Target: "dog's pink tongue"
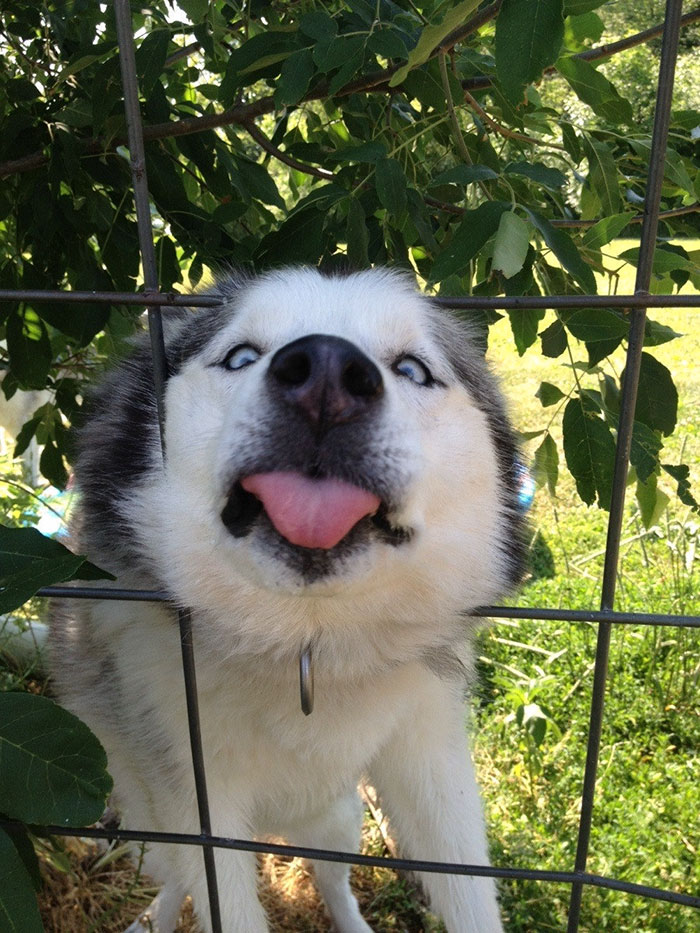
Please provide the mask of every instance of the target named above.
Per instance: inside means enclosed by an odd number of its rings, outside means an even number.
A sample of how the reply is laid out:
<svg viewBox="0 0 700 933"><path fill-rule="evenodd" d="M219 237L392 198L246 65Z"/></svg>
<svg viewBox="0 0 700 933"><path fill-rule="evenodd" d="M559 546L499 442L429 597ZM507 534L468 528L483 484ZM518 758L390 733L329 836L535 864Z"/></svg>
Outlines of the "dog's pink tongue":
<svg viewBox="0 0 700 933"><path fill-rule="evenodd" d="M380 499L375 495L338 479L313 479L294 472L272 472L251 475L242 479L241 484L244 489L260 499L269 518L278 532L293 544L303 547L331 549L365 516L374 513L380 505Z"/></svg>

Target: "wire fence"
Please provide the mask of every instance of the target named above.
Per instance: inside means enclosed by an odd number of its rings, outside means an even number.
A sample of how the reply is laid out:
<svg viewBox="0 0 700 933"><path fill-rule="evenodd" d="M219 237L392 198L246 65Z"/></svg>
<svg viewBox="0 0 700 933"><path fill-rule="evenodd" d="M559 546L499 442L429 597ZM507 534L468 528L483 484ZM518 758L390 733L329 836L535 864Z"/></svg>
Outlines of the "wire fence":
<svg viewBox="0 0 700 933"><path fill-rule="evenodd" d="M626 485L647 307L700 307L700 295L649 295L655 242L660 214L660 201L682 6L681 0L667 0L661 52L652 144L634 294L611 296L567 295L541 297L457 298L436 299L444 307L461 310L602 307L627 309L630 321L625 377L621 399L618 435L599 610L546 609L541 607L485 607L474 614L491 617L597 623L598 629L586 756L576 855L572 871L531 870L378 857L212 836L198 708L195 658L190 611L180 610L179 619L189 730L200 826L200 834L160 833L118 829L67 829L61 826L35 827L38 833L200 846L203 852L213 932L221 933L222 927L214 854L215 848L230 849L413 871L438 872L565 884L571 887L567 933L579 931L583 888L590 885L700 909L700 897L598 875L587 871L589 847L604 708L610 639L613 625L653 625L700 628L700 617L694 616L614 611L614 604ZM159 292L136 71L133 29L128 0L114 0L144 283L141 293L16 290L0 290L0 299L74 303L99 302L147 306L161 428L163 423L162 400L167 368L164 346L161 308L169 306L212 307L221 300L207 294L189 295ZM38 596L167 602L164 592L93 587L53 587L41 589Z"/></svg>

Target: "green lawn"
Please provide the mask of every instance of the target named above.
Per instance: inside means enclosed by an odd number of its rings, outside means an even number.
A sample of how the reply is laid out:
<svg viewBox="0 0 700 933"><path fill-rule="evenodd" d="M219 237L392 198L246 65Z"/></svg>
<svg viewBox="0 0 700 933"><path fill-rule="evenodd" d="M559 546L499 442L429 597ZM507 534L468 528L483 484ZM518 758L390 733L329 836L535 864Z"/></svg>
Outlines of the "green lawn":
<svg viewBox="0 0 700 933"><path fill-rule="evenodd" d="M700 810L700 732L698 631L688 629L618 626L613 630L607 696L588 870L622 879L697 894L700 889L698 814ZM597 627L588 624L506 621L493 625L483 636L476 753L492 830L494 860L497 864L567 870L573 868ZM599 607L607 513L581 504L561 457L556 499L539 489L532 511L533 572L517 600L518 605L582 608ZM644 531L630 486L628 492L615 608L648 612L699 614L700 608L697 547L700 518L680 502L668 484L669 506L655 528ZM697 421L700 399L700 310L662 310L649 315L685 335L651 351L671 370L680 394L677 430L666 442L665 461L689 463L697 495L700 430ZM520 359L514 351L507 319L493 327L489 355L503 379L517 427L530 432L551 424L556 437L560 419L555 406L544 410L534 395L543 379L569 392L573 378L567 364L544 358L535 346ZM700 929L700 913L689 908L591 888L585 890L581 929L590 932L613 930L617 933L689 933ZM527 882L502 887L508 933L565 929L568 886ZM519 707L534 714L527 724L518 719ZM618 353L611 362L618 373L624 364ZM618 285L621 292L631 288L629 276Z"/></svg>

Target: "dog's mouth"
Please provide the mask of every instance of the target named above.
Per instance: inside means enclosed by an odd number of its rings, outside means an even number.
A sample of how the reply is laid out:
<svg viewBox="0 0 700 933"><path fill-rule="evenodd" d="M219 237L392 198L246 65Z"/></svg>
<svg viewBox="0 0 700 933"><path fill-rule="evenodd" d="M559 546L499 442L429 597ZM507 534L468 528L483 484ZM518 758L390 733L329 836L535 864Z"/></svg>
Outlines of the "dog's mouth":
<svg viewBox="0 0 700 933"><path fill-rule="evenodd" d="M329 551L338 546L359 526L373 527L381 532L383 538L396 545L411 538L410 529L392 524L389 518L390 508L377 494L336 477L311 477L294 471L274 471L244 476L235 482L221 515L223 523L234 537L243 537L248 534L260 516L264 515L280 537L296 548Z"/></svg>

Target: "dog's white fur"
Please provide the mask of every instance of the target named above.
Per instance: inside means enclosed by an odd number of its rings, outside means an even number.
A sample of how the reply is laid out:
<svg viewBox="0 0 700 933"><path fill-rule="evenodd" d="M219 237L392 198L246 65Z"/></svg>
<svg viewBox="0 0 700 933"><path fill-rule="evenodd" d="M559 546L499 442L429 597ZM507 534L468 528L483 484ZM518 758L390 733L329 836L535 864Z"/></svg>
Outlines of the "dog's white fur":
<svg viewBox="0 0 700 933"><path fill-rule="evenodd" d="M364 775L376 786L404 856L450 862L489 864L482 810L466 741L461 668L469 666L471 622L464 611L496 600L508 585L507 551L510 546L508 483L493 432L501 406L488 376L475 361L474 386L487 382L486 403L458 376L446 348L465 337L403 279L380 271L326 279L313 270L295 269L228 288L228 309L188 348L188 322L177 322L169 347L187 349L166 386L165 465L160 465L155 428L149 435L149 468L112 491L119 526L111 537L94 529L113 520L86 501L81 544L95 560L118 572L120 586L167 588L176 604L192 607L203 743L214 834L238 838L281 836L293 844L353 851L358 845L361 815L355 788ZM219 519L232 481L270 441L266 369L274 351L307 334L335 334L361 349L383 374L384 394L367 436L385 478L397 491L391 524L412 529L411 540L391 544L372 532L322 572L305 576L271 547L259 530L235 538ZM63 606L54 631L54 669L61 699L95 730L107 748L118 803L130 828L198 832L177 627L172 609L155 604L74 602ZM148 912L154 930L172 933L183 895L190 893L205 929L210 929L201 853L197 847L150 845L146 868L166 885ZM427 874L421 878L431 903L451 933L497 933L502 927L492 878ZM254 855L219 849L216 856L224 933L263 933L268 925L257 897ZM314 866L318 886L339 933L365 933L369 930L349 889L347 866L317 860ZM308 718L299 709L298 654L313 644L316 704ZM89 450L114 428L112 415L97 413L94 429L84 429L83 477L86 486L99 483ZM428 388L391 368L404 353L425 360L437 382ZM262 351L260 360L233 372L220 365L230 347L250 343ZM102 408L122 404L131 386L123 370L102 396Z"/></svg>

